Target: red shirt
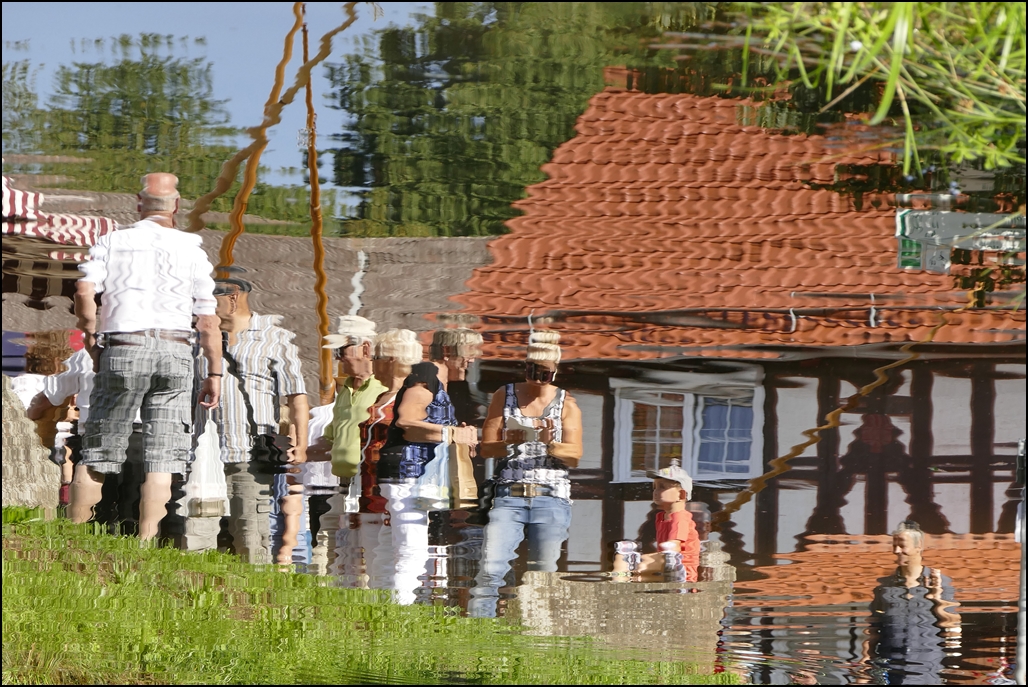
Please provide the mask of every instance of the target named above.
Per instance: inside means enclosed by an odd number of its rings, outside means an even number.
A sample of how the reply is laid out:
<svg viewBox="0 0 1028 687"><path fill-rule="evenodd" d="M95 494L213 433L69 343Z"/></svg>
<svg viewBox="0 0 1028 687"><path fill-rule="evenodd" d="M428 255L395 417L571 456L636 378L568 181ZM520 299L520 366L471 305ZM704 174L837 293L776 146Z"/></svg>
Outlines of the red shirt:
<svg viewBox="0 0 1028 687"><path fill-rule="evenodd" d="M692 581L697 580L698 572L700 545L699 535L691 513L687 510L668 513L659 510L656 516L657 545L665 542L674 541L678 542L683 564L687 572L687 580Z"/></svg>
<svg viewBox="0 0 1028 687"><path fill-rule="evenodd" d="M380 451L386 442L388 431L393 419L395 396L383 406L371 406L369 421L360 424L360 435L361 445L365 448L361 465L361 486L360 511L371 513L386 513L386 499L380 495L377 483L377 465L380 455Z"/></svg>

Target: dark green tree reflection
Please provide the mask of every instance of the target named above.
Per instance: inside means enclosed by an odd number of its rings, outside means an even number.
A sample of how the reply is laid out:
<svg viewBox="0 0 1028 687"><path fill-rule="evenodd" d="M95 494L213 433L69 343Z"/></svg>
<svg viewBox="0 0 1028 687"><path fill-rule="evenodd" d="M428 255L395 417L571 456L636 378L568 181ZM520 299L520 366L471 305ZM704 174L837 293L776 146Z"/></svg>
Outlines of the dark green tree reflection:
<svg viewBox="0 0 1028 687"><path fill-rule="evenodd" d="M650 50L647 45L663 31L688 28L707 11L704 3L437 3L435 17L420 17L415 27L385 29L376 34L377 42L367 50L328 67L334 105L355 116L350 128L339 136L333 171L336 185L363 187L355 218L344 223L344 232L359 235L483 235L503 233L503 222L515 214L510 202L524 196L524 188L545 178L540 166L549 160L552 150L569 138L590 97L604 88L604 67L615 66L675 65L670 56Z"/></svg>

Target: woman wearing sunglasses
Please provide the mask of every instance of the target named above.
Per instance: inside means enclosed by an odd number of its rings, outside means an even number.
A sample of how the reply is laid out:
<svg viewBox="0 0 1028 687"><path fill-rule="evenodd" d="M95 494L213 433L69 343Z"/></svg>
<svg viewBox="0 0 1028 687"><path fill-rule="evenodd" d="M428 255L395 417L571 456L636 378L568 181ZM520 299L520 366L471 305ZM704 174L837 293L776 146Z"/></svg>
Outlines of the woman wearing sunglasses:
<svg viewBox="0 0 1028 687"><path fill-rule="evenodd" d="M576 467L582 454L582 429L581 412L571 395L554 384L560 359L559 333L551 331L535 331L529 337L524 382L507 384L494 394L483 428L482 457L498 459L494 475L486 491L491 493L492 503L484 536L482 563L469 607L470 615L495 617L499 592L519 544L528 537L528 570L554 572L570 525L571 511L569 468Z"/></svg>

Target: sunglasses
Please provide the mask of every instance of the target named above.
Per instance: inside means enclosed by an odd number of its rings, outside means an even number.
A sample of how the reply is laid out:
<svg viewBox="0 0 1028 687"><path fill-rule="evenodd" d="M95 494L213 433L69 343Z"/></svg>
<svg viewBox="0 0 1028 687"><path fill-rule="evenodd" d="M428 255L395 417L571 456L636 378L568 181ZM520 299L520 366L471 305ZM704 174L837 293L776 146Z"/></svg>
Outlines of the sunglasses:
<svg viewBox="0 0 1028 687"><path fill-rule="evenodd" d="M529 362L526 365L526 379L540 383L551 383L555 378L556 374L556 370Z"/></svg>

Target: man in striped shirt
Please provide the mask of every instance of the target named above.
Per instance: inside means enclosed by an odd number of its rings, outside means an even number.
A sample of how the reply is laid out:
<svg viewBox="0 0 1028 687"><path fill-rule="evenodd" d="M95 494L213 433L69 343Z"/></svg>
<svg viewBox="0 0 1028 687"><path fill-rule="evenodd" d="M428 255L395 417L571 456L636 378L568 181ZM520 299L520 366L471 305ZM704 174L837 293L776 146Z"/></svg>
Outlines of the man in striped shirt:
<svg viewBox="0 0 1028 687"><path fill-rule="evenodd" d="M270 513L273 509L272 498L287 497L285 493L273 494L272 483L282 483L282 465L306 462L309 410L298 350L293 341L295 334L279 326L281 316L256 314L250 308L251 283L238 277L216 278L215 294L223 339L224 374L220 407L209 415L198 408L197 437L202 433L209 419L215 422L219 436L230 509L227 518L235 552L254 563L271 563ZM185 532L189 549L215 548L218 531L218 518L194 516L186 520ZM290 427L289 436L280 434L280 410L283 403L288 407ZM199 375L203 376L204 360L198 362ZM186 504L185 513L200 511Z"/></svg>
<svg viewBox="0 0 1028 687"><path fill-rule="evenodd" d="M243 278L230 277L216 279L215 294L223 341L224 372L221 406L216 414L223 453L223 463L243 463L254 458L279 463L302 463L306 460L309 408L298 350L293 341L295 334L279 326L282 316L257 314L250 309L249 301L252 285ZM289 418L295 432L292 446L285 446L284 438L279 436L280 410L283 400L289 411ZM275 455L256 456L252 453L263 446Z"/></svg>

